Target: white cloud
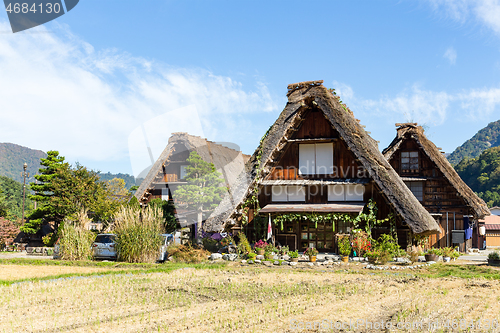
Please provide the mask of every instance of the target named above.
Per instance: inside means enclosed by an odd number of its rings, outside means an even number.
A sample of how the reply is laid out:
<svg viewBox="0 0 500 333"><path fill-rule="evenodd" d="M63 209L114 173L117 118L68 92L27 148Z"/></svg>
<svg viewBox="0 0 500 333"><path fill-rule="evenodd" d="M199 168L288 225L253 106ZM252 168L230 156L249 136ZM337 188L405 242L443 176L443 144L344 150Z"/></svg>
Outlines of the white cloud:
<svg viewBox="0 0 500 333"><path fill-rule="evenodd" d="M342 91L347 91L346 98L340 93L341 99L347 101L347 105L354 111L355 115L358 112L369 117L384 118L388 121L404 122L402 121L415 122L430 125L440 125L447 122L450 110L453 110L453 114L461 114L463 119L475 120L480 119L486 119L495 112L497 112L500 105L500 88L493 87L489 88L475 88L461 91L457 93L439 92L422 89L419 85L415 84L410 88L404 90L394 96L382 96L377 99L364 99L355 95L353 89L347 84L335 82L333 86L337 92ZM337 85L340 89L336 89Z"/></svg>
<svg viewBox="0 0 500 333"><path fill-rule="evenodd" d="M455 65L456 63L457 55L456 51L453 47L449 47L445 52L443 55L444 58L448 60L451 65Z"/></svg>
<svg viewBox="0 0 500 333"><path fill-rule="evenodd" d="M143 59L115 50L95 50L93 46L72 35L63 28L55 34L46 32L45 27L38 27L38 33L3 34L0 39L0 142L12 142L43 150L57 149L70 160L84 159L98 161L124 159L128 153L128 136L137 126L164 113L192 105L196 107L207 135L218 131L225 121L237 118L240 113L255 113L271 111L277 109L265 85L259 83L251 90L231 78L216 75L206 70L173 68L163 64ZM0 22L0 30L9 30L8 23ZM216 117L226 119L219 122L210 120Z"/></svg>
<svg viewBox="0 0 500 333"><path fill-rule="evenodd" d="M464 23L472 17L499 36L500 36L500 0L427 0L430 6L436 13L441 14L460 23Z"/></svg>

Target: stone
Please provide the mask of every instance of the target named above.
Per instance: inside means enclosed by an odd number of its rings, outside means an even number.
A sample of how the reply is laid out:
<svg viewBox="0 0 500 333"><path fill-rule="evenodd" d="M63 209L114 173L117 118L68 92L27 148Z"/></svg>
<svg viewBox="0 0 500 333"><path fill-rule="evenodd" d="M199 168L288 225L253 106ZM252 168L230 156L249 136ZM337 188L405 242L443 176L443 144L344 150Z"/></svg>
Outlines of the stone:
<svg viewBox="0 0 500 333"><path fill-rule="evenodd" d="M280 262L276 260L276 261L273 262L274 265L280 265Z"/></svg>
<svg viewBox="0 0 500 333"><path fill-rule="evenodd" d="M224 254L222 257L223 260L233 261L237 259L238 257L238 255L233 253L229 254Z"/></svg>
<svg viewBox="0 0 500 333"><path fill-rule="evenodd" d="M288 265L289 264L288 261L282 261L281 260L280 265Z"/></svg>
<svg viewBox="0 0 500 333"><path fill-rule="evenodd" d="M210 260L213 260L222 259L222 254L218 253L212 253L210 256Z"/></svg>
<svg viewBox="0 0 500 333"><path fill-rule="evenodd" d="M247 260L242 260L241 263L243 264L247 263Z"/></svg>
<svg viewBox="0 0 500 333"><path fill-rule="evenodd" d="M308 266L312 266L315 265L311 262L308 262L307 264Z"/></svg>
<svg viewBox="0 0 500 333"><path fill-rule="evenodd" d="M258 260L264 260L265 259L264 255L257 255L256 258Z"/></svg>
<svg viewBox="0 0 500 333"><path fill-rule="evenodd" d="M252 260L248 260L247 263L250 264L254 264L254 261Z"/></svg>
<svg viewBox="0 0 500 333"><path fill-rule="evenodd" d="M262 261L258 259L256 259L255 262L256 263L260 264Z"/></svg>
<svg viewBox="0 0 500 333"><path fill-rule="evenodd" d="M273 255L273 260L279 260L280 259L278 255Z"/></svg>
<svg viewBox="0 0 500 333"><path fill-rule="evenodd" d="M286 261L289 261L290 260L290 256L286 255L283 255L282 259Z"/></svg>
<svg viewBox="0 0 500 333"><path fill-rule="evenodd" d="M263 261L262 264L266 266L272 266L272 263L269 261Z"/></svg>
<svg viewBox="0 0 500 333"><path fill-rule="evenodd" d="M289 262L289 265L291 266L295 266L299 263L295 262Z"/></svg>

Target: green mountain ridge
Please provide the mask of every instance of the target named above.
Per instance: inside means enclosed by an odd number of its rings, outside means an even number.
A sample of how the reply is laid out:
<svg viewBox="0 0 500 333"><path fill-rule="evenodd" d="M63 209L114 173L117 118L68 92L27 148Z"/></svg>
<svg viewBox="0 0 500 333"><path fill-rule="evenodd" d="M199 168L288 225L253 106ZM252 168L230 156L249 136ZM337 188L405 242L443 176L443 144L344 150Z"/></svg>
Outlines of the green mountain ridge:
<svg viewBox="0 0 500 333"><path fill-rule="evenodd" d="M472 159L468 158L464 158L455 168L457 172L467 185L474 191L487 203L489 207L500 205L500 147L496 147L490 148L482 152L480 156Z"/></svg>
<svg viewBox="0 0 500 333"><path fill-rule="evenodd" d="M493 122L489 123L486 127L477 132L472 138L468 140L460 146L455 149L447 158L452 165L456 165L466 158L473 159L478 157L487 149L500 146L500 120Z"/></svg>
<svg viewBox="0 0 500 333"><path fill-rule="evenodd" d="M21 183L23 182L22 172L24 162L28 165L27 170L30 174L30 178L25 181L28 183L34 181L33 175L37 174L40 167L40 158L46 158L47 154L41 150L37 150L11 143L0 143L0 176L4 176ZM109 172L105 173L100 173L99 175L101 179L106 181L115 178L120 178L124 180L128 190L131 186L137 185L133 176L123 173L114 174Z"/></svg>

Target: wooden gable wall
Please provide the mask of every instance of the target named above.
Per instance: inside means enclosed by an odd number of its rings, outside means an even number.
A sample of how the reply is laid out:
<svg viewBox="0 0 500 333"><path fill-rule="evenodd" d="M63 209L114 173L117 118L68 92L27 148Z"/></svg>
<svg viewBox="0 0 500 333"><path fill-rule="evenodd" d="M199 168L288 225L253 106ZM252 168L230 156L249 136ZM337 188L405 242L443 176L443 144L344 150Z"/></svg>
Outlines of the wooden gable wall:
<svg viewBox="0 0 500 333"><path fill-rule="evenodd" d="M398 150L393 154L389 163L401 177L421 178L425 178L423 189L423 198L422 205L432 214L442 214L440 215L435 215L441 230L440 234L430 236L430 245L440 247L451 246L451 232L454 228L457 230L463 230L463 215L470 215L470 208L460 196L457 190L447 179L437 166L413 139L406 139L401 144ZM419 171L416 173L404 173L401 167L401 152L419 151Z"/></svg>

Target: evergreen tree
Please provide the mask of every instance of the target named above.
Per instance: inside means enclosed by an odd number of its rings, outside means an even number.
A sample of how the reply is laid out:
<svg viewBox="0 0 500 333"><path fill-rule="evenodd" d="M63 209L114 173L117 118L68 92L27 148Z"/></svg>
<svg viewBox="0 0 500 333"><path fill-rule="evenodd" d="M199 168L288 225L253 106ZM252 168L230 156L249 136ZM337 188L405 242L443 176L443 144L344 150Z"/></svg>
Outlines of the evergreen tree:
<svg viewBox="0 0 500 333"><path fill-rule="evenodd" d="M56 151L49 151L47 158L41 160L41 164L44 168L39 169L40 174L35 176L39 183L30 185L36 193L30 197L38 203L37 209L29 216L28 221L20 228L24 232L30 234L36 233L44 222L52 222L56 230L65 217L84 209L88 211L94 220L103 221L109 220L122 204L128 201L128 197L115 195L115 188L100 180L99 173L78 164L73 168L68 164L64 162L64 158Z"/></svg>
<svg viewBox="0 0 500 333"><path fill-rule="evenodd" d="M163 213L163 217L165 221L165 232L170 233L174 232L177 228L177 220L175 214L175 206L172 201L163 200L160 198L156 198L151 200L148 204L154 210L160 208Z"/></svg>
<svg viewBox="0 0 500 333"><path fill-rule="evenodd" d="M189 208L197 213L197 237L200 241L202 233L202 223L203 219L208 217L209 213L219 204L226 189L224 186L221 186L224 182L212 163L205 162L196 151L192 151L187 159L188 165L186 168L186 178L187 184L179 186L174 192L174 199L178 202L183 202L187 204Z"/></svg>
<svg viewBox="0 0 500 333"><path fill-rule="evenodd" d="M31 188L35 193L29 196L30 199L37 202L38 207L28 218L28 219L20 229L27 234L35 234L39 229L44 221L54 221L57 226L64 218L67 214L65 205L59 200L56 186L56 182L63 178L67 178L70 172L70 165L64 162L65 158L59 155L58 151L49 151L46 158L40 159L42 168L39 169L39 174L34 176L38 183L31 183Z"/></svg>

